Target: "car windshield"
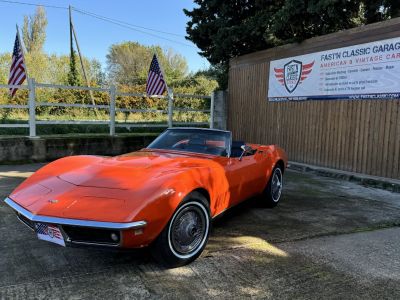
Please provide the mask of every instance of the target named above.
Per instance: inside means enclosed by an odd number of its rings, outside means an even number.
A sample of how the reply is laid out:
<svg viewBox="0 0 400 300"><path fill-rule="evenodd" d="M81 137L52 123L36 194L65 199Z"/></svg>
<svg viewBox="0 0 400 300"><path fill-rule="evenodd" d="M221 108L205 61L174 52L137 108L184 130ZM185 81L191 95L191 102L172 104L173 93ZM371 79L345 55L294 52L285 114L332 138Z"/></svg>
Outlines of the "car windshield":
<svg viewBox="0 0 400 300"><path fill-rule="evenodd" d="M163 149L208 154L220 156L227 156L230 152L231 140L231 136L230 132L217 130L201 129L168 129L164 132L147 147L149 149Z"/></svg>

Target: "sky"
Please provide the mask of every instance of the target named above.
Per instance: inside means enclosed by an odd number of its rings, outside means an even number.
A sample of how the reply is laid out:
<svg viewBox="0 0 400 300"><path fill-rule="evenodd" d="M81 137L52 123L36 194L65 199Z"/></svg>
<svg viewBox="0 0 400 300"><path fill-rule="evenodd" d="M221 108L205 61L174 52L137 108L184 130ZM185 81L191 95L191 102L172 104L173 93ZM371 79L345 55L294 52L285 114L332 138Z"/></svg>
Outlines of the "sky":
<svg viewBox="0 0 400 300"><path fill-rule="evenodd" d="M135 41L145 45L159 45L165 49L172 49L186 58L190 72L208 68L209 62L198 54L199 50L193 43L185 39L187 18L183 12L183 8L190 9L194 7L194 2L187 0L149 0L145 1L135 0L67 0L8 0L10 1L66 7L70 5L77 9L135 25L175 34L173 35L136 28L139 30L168 39L167 40L123 27L73 11L73 20L81 50L84 56L98 59L106 67L106 55L111 44L127 41ZM24 15L34 14L36 7L34 6L9 3L0 1L0 52L11 52L16 34L16 23L22 28ZM48 19L47 36L44 48L47 53L69 54L69 35L68 10L45 7Z"/></svg>

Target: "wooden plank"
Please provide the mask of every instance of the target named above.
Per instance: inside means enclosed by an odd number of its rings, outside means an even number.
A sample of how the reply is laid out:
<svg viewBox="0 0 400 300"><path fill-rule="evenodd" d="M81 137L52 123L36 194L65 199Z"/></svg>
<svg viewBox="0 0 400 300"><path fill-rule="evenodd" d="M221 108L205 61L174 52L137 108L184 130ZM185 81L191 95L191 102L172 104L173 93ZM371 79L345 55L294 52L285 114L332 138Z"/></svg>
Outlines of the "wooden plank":
<svg viewBox="0 0 400 300"><path fill-rule="evenodd" d="M315 125L316 120L315 119L315 106L316 102L310 102L310 108L309 106L310 113L310 117L308 123L308 134L306 137L307 145L306 149L308 154L306 156L306 161L310 164L316 165L315 164L315 149L314 145L316 144L315 139L316 141L315 127L316 123Z"/></svg>
<svg viewBox="0 0 400 300"><path fill-rule="evenodd" d="M354 128L355 110L354 101L349 101L347 107L348 107L347 112L346 127L346 142L347 144L345 152L345 163L348 171L352 171L353 165L352 156L354 149Z"/></svg>
<svg viewBox="0 0 400 300"><path fill-rule="evenodd" d="M256 78L260 76L258 69L259 69L259 66L255 65L249 70L252 73L249 75L250 81L248 85L249 89L250 89L249 93L252 99L252 101L250 101L254 104L250 106L250 112L253 117L252 120L255 120L252 122L250 122L251 127L251 135L252 141L258 142L257 141L256 137L257 131L257 108L261 106L260 100L257 96L256 93L257 87L257 83ZM250 99L246 99L247 101Z"/></svg>
<svg viewBox="0 0 400 300"><path fill-rule="evenodd" d="M364 135L364 140L362 148L363 150L362 172L362 173L366 173L368 171L370 159L371 159L371 153L369 150L369 142L372 137L371 133L370 129L371 130L373 126L371 122L372 114L372 101L365 101L366 109L366 121Z"/></svg>
<svg viewBox="0 0 400 300"><path fill-rule="evenodd" d="M327 158L326 159L327 147L326 138L327 134L328 114L328 108L322 101L318 101L320 104L320 108L322 113L320 117L321 119L321 126L320 133L319 146L320 148L318 156L319 158L319 165L324 166L325 166L325 162Z"/></svg>
<svg viewBox="0 0 400 300"><path fill-rule="evenodd" d="M324 141L323 144L324 153L323 154L323 161L322 166L323 166L327 167L329 162L331 152L330 145L330 141L332 137L331 128L331 127L333 116L331 112L331 104L329 103L325 103L323 104L324 108L324 115L326 119L324 126L324 130L322 140Z"/></svg>
<svg viewBox="0 0 400 300"><path fill-rule="evenodd" d="M376 147L374 147L376 143L377 137L377 121L378 117L377 110L377 104L376 100L372 100L371 103L370 125L369 132L369 137L366 149L367 149L368 156L367 163L367 167L365 172L372 175L376 175L375 168L374 166L376 162Z"/></svg>
<svg viewBox="0 0 400 300"><path fill-rule="evenodd" d="M332 158L328 166L334 168L338 168L339 163L338 158L338 149L339 149L338 145L340 126L340 113L341 115L340 107L341 101L336 101L331 103L334 105L334 122L333 127L334 125L333 136L333 140L331 145L332 149Z"/></svg>
<svg viewBox="0 0 400 300"><path fill-rule="evenodd" d="M345 101L341 100L340 102L339 100L340 106L340 116L338 120L338 130L337 143L337 147L336 166L337 169L345 169L344 163L343 162L343 158L342 154L343 144L345 141L344 126L345 128L345 110L344 105L345 107L347 101Z"/></svg>
<svg viewBox="0 0 400 300"><path fill-rule="evenodd" d="M296 150L295 154L297 158L298 161L302 162L303 153L304 149L302 147L302 132L303 128L300 123L301 123L302 118L301 117L302 113L301 108L301 103L297 102L295 102L295 108L296 112L295 119L296 128L294 134L296 138Z"/></svg>
<svg viewBox="0 0 400 300"><path fill-rule="evenodd" d="M375 100L374 103L375 108L374 129L374 137L371 145L370 146L374 156L374 158L372 161L372 166L370 175L371 174L378 176L380 176L380 171L381 165L380 167L381 160L380 160L382 148L381 132L382 120L383 118L384 120L383 113L382 107L383 109L382 101L378 100Z"/></svg>
<svg viewBox="0 0 400 300"><path fill-rule="evenodd" d="M385 129L387 114L386 108L389 101L386 101L382 100L377 104L379 108L379 122L378 127L379 129L377 143L374 147L379 148L375 146L379 145L380 150L377 150L377 158L375 167L377 175L383 177L387 170L383 168L384 163L384 159L383 157L385 154Z"/></svg>
<svg viewBox="0 0 400 300"><path fill-rule="evenodd" d="M351 104L351 101L341 101L342 105L342 115L341 122L342 126L340 138L340 162L339 169L345 170L348 171L349 167L347 163L347 155L349 144L347 132L348 120L349 105Z"/></svg>
<svg viewBox="0 0 400 300"><path fill-rule="evenodd" d="M356 100L352 103L354 103L355 109L355 116L353 126L354 131L353 142L354 144L352 156L352 169L351 171L355 172L359 172L358 162L359 156L360 142L361 144L362 139L360 135L362 123L362 113L361 115L362 107L360 101Z"/></svg>
<svg viewBox="0 0 400 300"><path fill-rule="evenodd" d="M317 165L321 162L319 161L320 145L321 147L320 133L322 124L321 123L321 116L320 118L322 111L321 112L321 107L320 105L321 101L315 101L315 127L316 125L315 132L315 138L314 157L314 164Z"/></svg>
<svg viewBox="0 0 400 300"><path fill-rule="evenodd" d="M361 108L362 108L361 115L362 120L361 121L360 133L359 154L359 158L358 156L359 162L359 172L362 173L363 171L363 167L364 151L365 151L364 147L365 141L367 138L366 133L368 130L368 125L369 119L368 121L369 112L369 108L366 102L362 100L359 100Z"/></svg>
<svg viewBox="0 0 400 300"><path fill-rule="evenodd" d="M312 144L313 162L314 166L318 164L318 153L319 145L318 141L319 137L319 130L320 126L319 121L320 123L319 112L319 101L316 101L312 104L314 104L314 109L313 128L313 136L314 136Z"/></svg>
<svg viewBox="0 0 400 300"><path fill-rule="evenodd" d="M380 167L381 175L379 176L388 177L389 177L389 171L388 173L389 165L389 144L390 134L389 136L390 128L390 122L392 115L392 107L393 101L384 101L386 102L382 104L385 105L385 121L383 127L384 128L382 145L381 158L381 169Z"/></svg>
<svg viewBox="0 0 400 300"><path fill-rule="evenodd" d="M333 129L331 130L332 137L330 141L330 149L331 153L330 154L330 158L327 166L330 167L335 168L337 163L336 157L337 145L338 119L340 112L338 109L340 103L338 102L330 102L331 106L332 119L333 120L331 125Z"/></svg>
<svg viewBox="0 0 400 300"><path fill-rule="evenodd" d="M396 115L393 119L393 120L396 124L396 131L393 137L395 139L393 155L393 167L392 176L390 177L400 179L400 101L397 101L396 110L392 111L396 111Z"/></svg>
<svg viewBox="0 0 400 300"><path fill-rule="evenodd" d="M389 137L388 142L387 163L388 161L387 173L387 177L391 177L392 178L395 176L393 164L394 164L395 149L396 139L396 128L397 122L396 117L398 117L397 112L396 110L398 101L391 101L390 106L391 117L389 121L389 128L388 132Z"/></svg>
<svg viewBox="0 0 400 300"><path fill-rule="evenodd" d="M350 102L348 101L340 101L340 106L341 114L339 123L340 125L340 129L338 139L339 151L338 160L338 164L337 169L346 170L349 168L346 164L345 157L345 153L347 146L346 125L347 127L347 112L348 106Z"/></svg>

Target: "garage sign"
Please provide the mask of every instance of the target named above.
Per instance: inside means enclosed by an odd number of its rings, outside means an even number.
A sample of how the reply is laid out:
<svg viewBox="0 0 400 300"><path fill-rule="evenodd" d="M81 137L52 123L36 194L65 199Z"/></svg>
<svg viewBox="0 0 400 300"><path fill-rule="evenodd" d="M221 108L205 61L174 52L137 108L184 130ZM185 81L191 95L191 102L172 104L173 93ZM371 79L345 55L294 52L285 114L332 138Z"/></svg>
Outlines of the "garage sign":
<svg viewBox="0 0 400 300"><path fill-rule="evenodd" d="M270 101L306 100L361 99L400 99L400 38L395 38L375 42L357 45L276 60L270 62L268 97Z"/></svg>

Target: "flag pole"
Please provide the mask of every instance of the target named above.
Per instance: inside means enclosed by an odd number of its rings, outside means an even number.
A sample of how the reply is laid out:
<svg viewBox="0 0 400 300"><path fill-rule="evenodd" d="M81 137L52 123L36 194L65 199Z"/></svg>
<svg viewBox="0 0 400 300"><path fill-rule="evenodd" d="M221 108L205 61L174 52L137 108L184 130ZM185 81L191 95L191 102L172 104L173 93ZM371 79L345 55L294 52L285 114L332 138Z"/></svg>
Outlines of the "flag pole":
<svg viewBox="0 0 400 300"><path fill-rule="evenodd" d="M75 28L73 24L72 17L72 8L70 4L69 9L69 14L70 30L71 40L73 35L77 48L79 57L83 75L86 83L87 87L90 87L89 81L87 76L83 61L83 60L80 49L76 33ZM94 98L94 96L92 90L89 89L89 95L91 99L92 105L96 105ZM97 116L96 110L96 108L94 111ZM72 39L71 42L72 44Z"/></svg>
<svg viewBox="0 0 400 300"><path fill-rule="evenodd" d="M21 49L23 60L25 67L25 71L27 82L29 79L28 72L26 63L25 58L24 47L26 50L25 44L23 44L21 39L20 37L18 24L16 24L16 28L18 40L21 47Z"/></svg>

